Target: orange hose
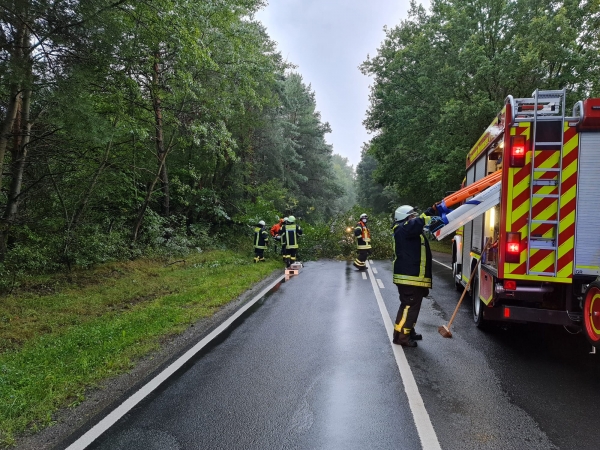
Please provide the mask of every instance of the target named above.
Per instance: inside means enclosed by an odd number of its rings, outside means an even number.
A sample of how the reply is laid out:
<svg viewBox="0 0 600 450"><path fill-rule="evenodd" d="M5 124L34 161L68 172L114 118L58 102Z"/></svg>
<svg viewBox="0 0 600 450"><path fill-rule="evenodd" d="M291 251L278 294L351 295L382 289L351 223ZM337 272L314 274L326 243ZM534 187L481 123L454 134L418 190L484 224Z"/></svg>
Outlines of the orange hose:
<svg viewBox="0 0 600 450"><path fill-rule="evenodd" d="M481 192L485 189L495 184L501 180L502 170L499 170L475 182L444 198L442 202L446 207L450 207L459 203L460 203L468 198Z"/></svg>

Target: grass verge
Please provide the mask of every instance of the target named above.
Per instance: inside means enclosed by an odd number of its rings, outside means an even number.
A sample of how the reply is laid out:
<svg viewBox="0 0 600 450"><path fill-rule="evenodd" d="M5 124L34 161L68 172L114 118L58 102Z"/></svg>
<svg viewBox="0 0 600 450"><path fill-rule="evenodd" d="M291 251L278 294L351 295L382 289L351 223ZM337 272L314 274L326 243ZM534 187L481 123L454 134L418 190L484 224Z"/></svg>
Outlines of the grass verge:
<svg viewBox="0 0 600 450"><path fill-rule="evenodd" d="M450 254L452 253L452 240L448 238L441 241L437 241L433 239L429 240L431 250Z"/></svg>
<svg viewBox="0 0 600 450"><path fill-rule="evenodd" d="M60 408L74 406L83 401L85 390L108 378L121 374L132 368L137 359L158 348L162 339L179 333L198 320L211 315L221 306L236 298L254 284L282 265L278 257L255 265L251 257L227 251L215 251L198 254L176 262L152 261L144 260L115 264L95 270L72 274L69 281L55 278L40 279L19 294L0 298L0 445L6 447L14 444L16 435L25 432L34 432L51 424L53 413Z"/></svg>

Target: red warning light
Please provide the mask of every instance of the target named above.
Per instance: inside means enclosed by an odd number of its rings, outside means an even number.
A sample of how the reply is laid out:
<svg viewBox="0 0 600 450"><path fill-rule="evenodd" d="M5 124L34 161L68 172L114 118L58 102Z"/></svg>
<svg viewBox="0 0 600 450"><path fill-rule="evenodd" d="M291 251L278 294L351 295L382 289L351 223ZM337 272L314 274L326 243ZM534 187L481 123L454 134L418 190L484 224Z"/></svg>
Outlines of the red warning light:
<svg viewBox="0 0 600 450"><path fill-rule="evenodd" d="M504 310L504 318L510 318L510 309L507 307L505 307Z"/></svg>
<svg viewBox="0 0 600 450"><path fill-rule="evenodd" d="M508 263L520 263L521 244L521 240L520 233L516 232L508 232L507 235L506 249L505 256L505 261Z"/></svg>
<svg viewBox="0 0 600 450"><path fill-rule="evenodd" d="M525 136L513 136L511 139L510 164L510 167L522 167L525 165L526 145L526 141Z"/></svg>

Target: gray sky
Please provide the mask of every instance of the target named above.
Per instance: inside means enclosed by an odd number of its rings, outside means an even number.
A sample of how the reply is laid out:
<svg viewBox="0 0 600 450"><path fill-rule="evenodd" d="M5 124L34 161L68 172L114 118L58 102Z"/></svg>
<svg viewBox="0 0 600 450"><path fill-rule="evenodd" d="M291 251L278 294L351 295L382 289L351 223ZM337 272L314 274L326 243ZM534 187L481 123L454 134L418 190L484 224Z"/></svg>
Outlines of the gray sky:
<svg viewBox="0 0 600 450"><path fill-rule="evenodd" d="M278 43L278 48L285 59L298 66L297 70L303 77L305 83L311 85L316 94L317 106L324 122L329 122L333 132L325 137L335 152L347 158L354 167L359 162L362 144L371 138L362 125L369 104L368 100L370 79L361 74L357 67L370 55L374 56L384 37L383 26L393 27L406 17L410 0L269 0L269 5L256 16L265 25L271 38Z"/></svg>

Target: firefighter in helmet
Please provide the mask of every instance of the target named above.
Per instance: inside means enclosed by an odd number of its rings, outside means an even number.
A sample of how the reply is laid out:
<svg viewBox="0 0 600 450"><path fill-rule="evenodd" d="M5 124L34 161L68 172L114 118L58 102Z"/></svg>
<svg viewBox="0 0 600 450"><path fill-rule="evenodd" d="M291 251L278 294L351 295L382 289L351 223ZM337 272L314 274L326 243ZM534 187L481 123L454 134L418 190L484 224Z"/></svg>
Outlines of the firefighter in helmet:
<svg viewBox="0 0 600 450"><path fill-rule="evenodd" d="M371 241L370 232L367 226L368 217L366 213L360 214L360 219L354 231L357 243L358 256L354 261L354 266L360 270L367 270L366 261L371 249Z"/></svg>
<svg viewBox="0 0 600 450"><path fill-rule="evenodd" d="M280 237L279 232L284 223L287 218L280 218L279 221L270 228L270 234L274 239L274 244L272 248L275 253L277 253L277 242L280 241Z"/></svg>
<svg viewBox="0 0 600 450"><path fill-rule="evenodd" d="M254 230L254 248L255 252L254 263L266 261L264 257L264 252L268 245L269 232L267 230L265 222L261 219L256 226Z"/></svg>
<svg viewBox="0 0 600 450"><path fill-rule="evenodd" d="M423 214L419 215L411 205L403 205L396 209L394 214L393 237L394 250L393 271L393 281L397 286L400 299L400 305L394 326L393 343L407 347L417 347L416 341L422 339L422 335L416 333L414 328L419 314L423 297L427 296L432 285L432 256L428 240L423 233L423 228L431 223L431 216L436 213L432 208L428 208Z"/></svg>
<svg viewBox="0 0 600 450"><path fill-rule="evenodd" d="M275 240L281 242L281 254L284 264L286 260L285 256L286 252L286 248L285 237L283 233L283 228L285 224L288 220L288 217L284 217L277 228L277 233L275 237L274 238Z"/></svg>
<svg viewBox="0 0 600 450"><path fill-rule="evenodd" d="M297 260L297 254L299 246L298 243L298 236L301 236L303 232L301 227L296 225L296 220L294 216L290 215L284 223L280 231L282 246L285 246L283 258L287 268Z"/></svg>

